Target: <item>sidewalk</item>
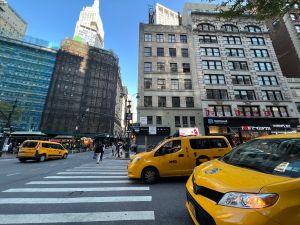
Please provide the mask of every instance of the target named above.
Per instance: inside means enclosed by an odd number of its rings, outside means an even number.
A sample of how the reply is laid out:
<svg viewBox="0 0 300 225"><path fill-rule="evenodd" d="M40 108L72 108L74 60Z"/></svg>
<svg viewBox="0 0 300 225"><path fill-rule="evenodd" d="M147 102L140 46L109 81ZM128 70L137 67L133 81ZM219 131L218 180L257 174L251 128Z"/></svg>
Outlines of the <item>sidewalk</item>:
<svg viewBox="0 0 300 225"><path fill-rule="evenodd" d="M16 154L4 152L2 152L2 157L1 155L0 160L3 159L12 159L16 158Z"/></svg>

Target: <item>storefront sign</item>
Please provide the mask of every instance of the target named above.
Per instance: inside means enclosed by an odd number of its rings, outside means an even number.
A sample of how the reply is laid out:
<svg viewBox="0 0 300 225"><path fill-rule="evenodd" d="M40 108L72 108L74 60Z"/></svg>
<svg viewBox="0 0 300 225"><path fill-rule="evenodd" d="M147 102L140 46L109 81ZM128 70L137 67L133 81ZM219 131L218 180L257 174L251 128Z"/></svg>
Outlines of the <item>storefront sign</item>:
<svg viewBox="0 0 300 225"><path fill-rule="evenodd" d="M140 117L140 124L143 125L147 125L147 117Z"/></svg>
<svg viewBox="0 0 300 225"><path fill-rule="evenodd" d="M156 127L149 127L149 135L156 135L157 134Z"/></svg>
<svg viewBox="0 0 300 225"><path fill-rule="evenodd" d="M242 126L242 130L245 131L271 131L271 127L261 127L247 126Z"/></svg>
<svg viewBox="0 0 300 225"><path fill-rule="evenodd" d="M198 128L180 128L179 131L179 135L182 136L195 136L199 135L199 131Z"/></svg>
<svg viewBox="0 0 300 225"><path fill-rule="evenodd" d="M289 124L275 124L271 125L273 128L291 128L291 125Z"/></svg>
<svg viewBox="0 0 300 225"><path fill-rule="evenodd" d="M224 119L223 120L221 119L208 119L208 124L222 125L227 124L228 124L228 120Z"/></svg>

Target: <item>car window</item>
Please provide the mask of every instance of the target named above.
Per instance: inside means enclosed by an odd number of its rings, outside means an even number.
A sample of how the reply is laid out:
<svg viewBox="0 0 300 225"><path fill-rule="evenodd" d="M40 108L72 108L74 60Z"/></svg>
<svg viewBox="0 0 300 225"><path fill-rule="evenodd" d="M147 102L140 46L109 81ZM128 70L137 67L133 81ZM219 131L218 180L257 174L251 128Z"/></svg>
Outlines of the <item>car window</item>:
<svg viewBox="0 0 300 225"><path fill-rule="evenodd" d="M220 159L226 163L255 170L262 172L271 174L276 175L292 177L300 177L300 139L259 139L250 141L233 149L233 151L228 154Z"/></svg>
<svg viewBox="0 0 300 225"><path fill-rule="evenodd" d="M224 139L220 139L221 138L217 139L210 139L210 142L211 148L224 148L228 147L228 146L225 140Z"/></svg>
<svg viewBox="0 0 300 225"><path fill-rule="evenodd" d="M181 140L173 140L175 141L170 141L166 143L162 146L159 149L156 153L156 155L160 155L165 154L163 155L170 154L174 153L180 150L182 145L181 144Z"/></svg>
<svg viewBox="0 0 300 225"><path fill-rule="evenodd" d="M190 144L191 148L195 150L208 149L210 148L210 141L207 139L190 139Z"/></svg>
<svg viewBox="0 0 300 225"><path fill-rule="evenodd" d="M50 144L48 143L42 143L42 147L45 148L51 148Z"/></svg>
<svg viewBox="0 0 300 225"><path fill-rule="evenodd" d="M35 148L36 147L38 142L24 142L22 146L22 147L27 148Z"/></svg>
<svg viewBox="0 0 300 225"><path fill-rule="evenodd" d="M52 148L55 149L60 149L60 146L57 144L51 144Z"/></svg>

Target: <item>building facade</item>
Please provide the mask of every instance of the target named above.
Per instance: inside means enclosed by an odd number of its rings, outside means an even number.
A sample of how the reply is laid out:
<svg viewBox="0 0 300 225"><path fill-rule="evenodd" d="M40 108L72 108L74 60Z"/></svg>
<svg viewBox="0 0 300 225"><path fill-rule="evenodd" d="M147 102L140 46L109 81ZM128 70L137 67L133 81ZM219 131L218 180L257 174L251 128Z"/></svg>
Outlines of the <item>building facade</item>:
<svg viewBox="0 0 300 225"><path fill-rule="evenodd" d="M41 126L41 130L48 134L91 135L101 134L113 136L115 120L115 114L117 87L119 72L118 58L110 51L92 47L70 39L66 39L63 43L58 53L54 71L43 114Z"/></svg>
<svg viewBox="0 0 300 225"><path fill-rule="evenodd" d="M220 18L215 10L216 5L209 5L195 4L189 10L187 7L192 5L186 5L184 11L190 11L182 16L187 15L191 18L183 18L183 21L189 21L187 25L192 27L193 47L195 50L193 58L197 67L196 75L199 86L199 90L200 100L202 104L204 124L206 134L222 134L235 133L242 131L245 139L251 139L257 136L274 132L286 131L285 127L296 128L298 124L297 113L291 97L287 83L283 75L272 44L271 38L265 23L256 21L254 17L248 16L230 19ZM283 126L284 130L280 130Z"/></svg>
<svg viewBox="0 0 300 225"><path fill-rule="evenodd" d="M296 106L298 115L297 116L299 119L300 121L300 78L287 78L287 80L291 93L292 98Z"/></svg>
<svg viewBox="0 0 300 225"><path fill-rule="evenodd" d="M3 36L8 37L13 39L17 39L21 40L25 34L27 28L27 24L14 10L7 2L6 0L0 0L0 36Z"/></svg>
<svg viewBox="0 0 300 225"><path fill-rule="evenodd" d="M180 25L180 14L173 11L162 5L156 2L154 10L151 12L150 10L150 20L150 24L165 25L171 25L175 26Z"/></svg>
<svg viewBox="0 0 300 225"><path fill-rule="evenodd" d="M270 31L270 36L272 40L274 48L284 76L291 78L300 78L300 8L299 4L295 4L292 10L281 18L281 19L273 21L274 20L270 20L266 23Z"/></svg>
<svg viewBox="0 0 300 225"><path fill-rule="evenodd" d="M196 70L193 59L193 40L190 32L192 31L182 26L173 26L144 24L140 24L139 32L139 58L138 91L139 95L137 113L138 111L138 120L141 126L139 136L146 136L144 141L140 141L146 145L159 141L162 137L174 134L181 127L203 127L202 114L200 96L197 95L199 87L195 74Z"/></svg>
<svg viewBox="0 0 300 225"><path fill-rule="evenodd" d="M94 0L94 2L93 6L89 7L84 7L80 13L80 16L78 22L77 20L74 36L75 39L78 39L83 41L89 45L98 48L104 48L104 33L103 24L100 15L100 0Z"/></svg>
<svg viewBox="0 0 300 225"><path fill-rule="evenodd" d="M32 130L38 130L44 105L53 71L57 54L56 50L39 46L18 40L0 37L0 102L10 103L12 106L17 99L16 109L22 114L18 121L12 121L12 125L15 130L21 130L25 131ZM4 127L6 122L2 120L0 127Z"/></svg>

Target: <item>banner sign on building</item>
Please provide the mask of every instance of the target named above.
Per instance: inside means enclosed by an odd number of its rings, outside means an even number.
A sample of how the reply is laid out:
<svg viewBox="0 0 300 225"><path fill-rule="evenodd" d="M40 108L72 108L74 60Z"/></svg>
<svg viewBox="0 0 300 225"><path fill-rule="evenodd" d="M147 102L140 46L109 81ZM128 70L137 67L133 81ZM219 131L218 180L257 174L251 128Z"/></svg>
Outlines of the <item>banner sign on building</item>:
<svg viewBox="0 0 300 225"><path fill-rule="evenodd" d="M182 136L195 136L199 135L199 131L198 128L180 128L179 131L179 135Z"/></svg>
<svg viewBox="0 0 300 225"><path fill-rule="evenodd" d="M271 127L261 127L247 126L242 126L242 130L245 131L271 131Z"/></svg>
<svg viewBox="0 0 300 225"><path fill-rule="evenodd" d="M156 135L157 134L156 127L149 127L149 135Z"/></svg>
<svg viewBox="0 0 300 225"><path fill-rule="evenodd" d="M140 117L140 124L143 125L147 125L147 117Z"/></svg>

